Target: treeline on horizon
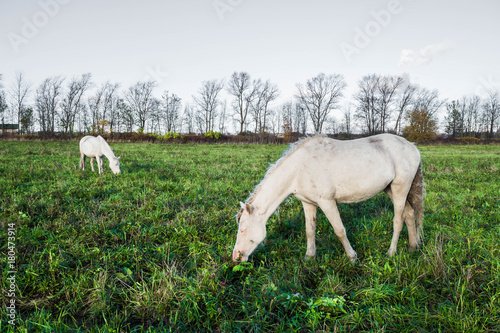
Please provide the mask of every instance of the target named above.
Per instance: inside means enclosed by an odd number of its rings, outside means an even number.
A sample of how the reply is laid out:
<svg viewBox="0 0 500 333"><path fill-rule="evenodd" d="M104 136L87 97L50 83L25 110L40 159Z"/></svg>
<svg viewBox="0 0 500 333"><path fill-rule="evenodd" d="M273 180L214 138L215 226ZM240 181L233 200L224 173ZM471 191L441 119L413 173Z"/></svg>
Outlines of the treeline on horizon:
<svg viewBox="0 0 500 333"><path fill-rule="evenodd" d="M342 74L320 74L296 85L296 93L283 103L275 103L280 93L277 85L269 80L255 79L246 72L234 72L229 79L215 79L202 82L197 92L190 101L183 101L173 92L165 91L159 94L155 81L141 81L123 90L118 83L94 83L90 73L71 78L59 76L48 77L36 86L27 80L24 72L18 72L13 82L5 83L0 72L0 113L2 128L5 135L5 124L19 124L19 134L29 137L35 135L41 138L72 137L85 134L102 135L125 139L124 133L141 141L198 138L193 141L228 139L230 132L254 142L256 136L267 141L280 140L288 141L298 136L310 133L321 133L343 138L387 132L403 135L413 141L427 141L435 139L439 130L448 138L494 139L500 137L500 95L498 90L489 90L484 97L472 95L449 101L439 96L439 92L415 85L403 76L372 74L364 76L357 82L357 90L350 100L345 100L343 93L347 85ZM336 109L340 114L340 120L332 114ZM440 124L438 117L444 115L444 120Z"/></svg>

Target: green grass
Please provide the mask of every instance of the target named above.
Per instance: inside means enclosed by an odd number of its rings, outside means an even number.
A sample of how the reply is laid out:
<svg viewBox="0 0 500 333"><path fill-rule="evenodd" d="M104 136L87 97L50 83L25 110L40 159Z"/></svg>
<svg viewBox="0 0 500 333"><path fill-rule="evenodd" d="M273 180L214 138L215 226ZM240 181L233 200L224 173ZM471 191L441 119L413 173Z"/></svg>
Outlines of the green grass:
<svg viewBox="0 0 500 333"><path fill-rule="evenodd" d="M45 332L143 332L154 331L193 332L208 331L231 332L324 331L470 332L500 331L500 146L420 146L427 192L424 222L425 246L420 250L409 253L406 229L400 238L397 255L391 258L385 256L392 234L392 204L383 194L359 204L341 205L340 210L349 238L359 257L357 265L350 264L325 215L318 214L317 258L303 262L306 247L304 217L299 200L289 197L269 220L267 238L251 257L250 262L234 266L230 261L238 227L234 217L243 201L286 147L275 145L219 145L111 144L117 156L121 155L121 176L112 175L105 160L104 175L78 170L79 155L77 142L0 142L0 210L2 265L7 265L8 224L16 224L16 329L8 324L7 269L3 269L0 331Z"/></svg>

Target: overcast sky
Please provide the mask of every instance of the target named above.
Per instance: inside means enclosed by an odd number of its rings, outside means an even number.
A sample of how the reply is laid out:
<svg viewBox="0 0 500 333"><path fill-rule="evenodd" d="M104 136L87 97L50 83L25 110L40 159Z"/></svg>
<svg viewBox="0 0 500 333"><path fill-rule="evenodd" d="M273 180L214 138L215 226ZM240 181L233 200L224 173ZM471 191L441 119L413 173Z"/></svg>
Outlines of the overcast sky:
<svg viewBox="0 0 500 333"><path fill-rule="evenodd" d="M228 79L234 71L246 71L254 78L269 79L278 85L282 100L292 98L298 84L322 72L343 74L348 84L344 100L349 100L357 87L357 81L364 75L375 73L387 75L408 73L411 81L431 89L438 89L441 97L451 99L475 93L482 94L486 88L500 88L500 17L500 1L360 0L353 1L285 0L77 0L2 0L0 7L0 71L6 88L11 84L17 71L22 71L36 87L46 77L61 75L68 78L90 72L95 83L118 82L124 90L139 80L157 80L157 95L166 90L175 93L188 103L197 92L203 80Z"/></svg>

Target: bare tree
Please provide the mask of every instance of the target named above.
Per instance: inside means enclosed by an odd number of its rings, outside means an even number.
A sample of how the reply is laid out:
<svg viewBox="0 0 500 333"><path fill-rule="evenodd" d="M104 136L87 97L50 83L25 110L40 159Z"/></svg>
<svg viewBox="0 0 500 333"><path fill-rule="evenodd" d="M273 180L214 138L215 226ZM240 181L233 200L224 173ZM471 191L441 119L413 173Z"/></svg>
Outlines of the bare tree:
<svg viewBox="0 0 500 333"><path fill-rule="evenodd" d="M115 83L113 84L109 84L106 93L104 97L104 113L108 120L109 120L109 124L110 132L114 132L116 124L119 122L119 118L120 114L118 109L118 105L117 103L119 99L118 94L119 96L119 91L120 83Z"/></svg>
<svg viewBox="0 0 500 333"><path fill-rule="evenodd" d="M263 107L264 101L263 85L262 81L259 79L254 82L255 94L254 98L250 102L249 109L253 119L255 125L254 129L254 133L260 132L261 120L261 115Z"/></svg>
<svg viewBox="0 0 500 333"><path fill-rule="evenodd" d="M12 84L10 94L13 100L12 107L15 113L17 113L18 122L20 123L19 133L24 133L29 131L33 123L32 115L32 109L28 107L26 100L30 92L32 85L32 83L26 81L25 76L23 72L16 72L15 80Z"/></svg>
<svg viewBox="0 0 500 333"><path fill-rule="evenodd" d="M91 114L93 130L97 133L104 133L105 127L109 126L109 130L112 131L115 125L118 114L117 105L117 95L119 84L117 83L112 84L108 81L100 86L97 90L94 95L90 97L88 103Z"/></svg>
<svg viewBox="0 0 500 333"><path fill-rule="evenodd" d="M376 74L372 74L363 77L358 83L359 90L355 96L357 107L355 117L363 123L367 133L372 134L380 132L386 132L394 112L397 112L394 130L397 131L403 118L405 112L411 101L414 89L409 83L405 85L403 76L383 76Z"/></svg>
<svg viewBox="0 0 500 333"><path fill-rule="evenodd" d="M305 135L307 131L307 114L305 106L300 103L295 103L293 109L293 118L292 122L293 126L292 127L294 132L299 133L303 135Z"/></svg>
<svg viewBox="0 0 500 333"><path fill-rule="evenodd" d="M287 127L289 127L291 131L295 131L294 130L299 127L294 127L295 124L294 119L293 105L294 105L292 101L288 101L281 105L280 109L281 119L283 123L287 123ZM278 126L279 130L281 130L281 126Z"/></svg>
<svg viewBox="0 0 500 333"><path fill-rule="evenodd" d="M226 116L227 106L227 102L225 99L220 105L219 122L218 131L223 134L226 133Z"/></svg>
<svg viewBox="0 0 500 333"><path fill-rule="evenodd" d="M95 94L88 99L88 106L92 122L92 132L96 133L100 133L100 127L104 122L105 116L102 111L102 104L104 104L105 84L95 92Z"/></svg>
<svg viewBox="0 0 500 333"><path fill-rule="evenodd" d="M278 87L272 83L268 80L263 83L259 80L255 82L257 86L256 96L252 102L251 107L254 118L255 124L255 133L268 131L266 124L269 114L269 104L279 96Z"/></svg>
<svg viewBox="0 0 500 333"><path fill-rule="evenodd" d="M39 86L36 91L36 108L38 115L38 119L41 131L45 132L54 133L55 129L55 121L59 106L62 89L63 78L59 76L56 76L45 79Z"/></svg>
<svg viewBox="0 0 500 333"><path fill-rule="evenodd" d="M283 116L281 111L281 107L276 107L270 111L269 120L270 128L272 132L272 134L276 135L280 133L281 133L282 127Z"/></svg>
<svg viewBox="0 0 500 333"><path fill-rule="evenodd" d="M88 133L92 132L90 130L92 122L90 116L89 111L88 104L86 104L82 103L80 110L77 114L75 120L75 130L78 132L84 133Z"/></svg>
<svg viewBox="0 0 500 333"><path fill-rule="evenodd" d="M489 90L488 94L483 103L483 112L486 125L487 124L489 138L494 138L494 127L496 122L500 115L500 98L498 90Z"/></svg>
<svg viewBox="0 0 500 333"><path fill-rule="evenodd" d="M125 127L125 131L129 133L133 132L133 129L136 122L133 111L123 98L117 98L116 102L115 102L117 113L117 119L120 119L122 123L123 121L123 126Z"/></svg>
<svg viewBox="0 0 500 333"><path fill-rule="evenodd" d="M143 82L139 82L129 88L125 95L126 100L133 113L135 114L138 125L140 131L144 131L146 127L146 123L149 117L152 110L156 105L156 102L154 102L153 91L156 85L156 81L147 81Z"/></svg>
<svg viewBox="0 0 500 333"><path fill-rule="evenodd" d="M263 98L264 100L262 116L262 122L261 127L262 131L267 131L268 129L268 118L270 114L269 104L278 98L279 94L278 85L271 83L269 80L265 82L263 92L264 96Z"/></svg>
<svg viewBox="0 0 500 333"><path fill-rule="evenodd" d="M344 106L343 111L343 115L341 123L341 131L345 132L349 139L352 133L352 119L353 115L352 110L352 103L349 102Z"/></svg>
<svg viewBox="0 0 500 333"><path fill-rule="evenodd" d="M161 106L162 102L158 99L156 98L152 98L151 101L151 105L148 118L149 118L148 124L148 128L147 132L154 133L161 133L161 128L163 121L163 114Z"/></svg>
<svg viewBox="0 0 500 333"><path fill-rule="evenodd" d="M224 86L223 80L212 80L208 81L204 81L201 87L198 92L199 96L193 96L193 98L198 107L198 116L199 130L205 133L214 130L218 109L221 103L220 100L219 95Z"/></svg>
<svg viewBox="0 0 500 333"><path fill-rule="evenodd" d="M183 121L186 127L186 130L188 134L192 134L194 133L195 119L195 112L193 107L188 103L186 103L184 107Z"/></svg>
<svg viewBox="0 0 500 333"><path fill-rule="evenodd" d="M362 124L368 134L374 134L381 130L377 115L376 108L378 96L377 97L378 83L381 77L375 74L364 76L358 82L358 86L359 90L354 97L357 104L355 116Z"/></svg>
<svg viewBox="0 0 500 333"><path fill-rule="evenodd" d="M91 85L91 73L82 74L81 78L74 78L69 82L68 89L65 96L62 101L61 113L59 117L61 126L65 134L66 133L72 133L74 129L75 120L77 115L80 111L83 105L82 101L82 97L85 92Z"/></svg>
<svg viewBox="0 0 500 333"><path fill-rule="evenodd" d="M463 98L462 102L466 107L464 110L464 131L467 136L474 136L478 134L480 130L479 125L480 127L480 110L481 100L479 96L474 95L472 96Z"/></svg>
<svg viewBox="0 0 500 333"><path fill-rule="evenodd" d="M321 133L323 125L331 111L336 108L340 98L343 96L342 92L346 85L343 77L341 74L327 75L322 73L308 80L304 86L300 84L297 85L298 92L296 96L300 103L308 112L310 116L316 133Z"/></svg>
<svg viewBox="0 0 500 333"><path fill-rule="evenodd" d="M394 132L400 134L401 132L401 124L405 116L410 110L414 101L414 97L417 87L408 82L402 85L397 96L396 105L396 111L397 115L395 124L394 128Z"/></svg>
<svg viewBox="0 0 500 333"><path fill-rule="evenodd" d="M378 95L376 109L376 113L378 114L380 126L380 131L385 132L386 130L386 126L391 116L392 110L392 106L395 100L396 92L404 82L403 78L399 76L384 76L379 79L377 87L378 89Z"/></svg>
<svg viewBox="0 0 500 333"><path fill-rule="evenodd" d="M247 123L247 119L249 111L250 106L252 102L256 95L257 89L259 85L259 80L251 82L251 78L249 74L245 72L234 72L231 77L227 89L228 93L234 96L233 107L239 123L240 127L239 133L243 132Z"/></svg>
<svg viewBox="0 0 500 333"><path fill-rule="evenodd" d="M5 130L5 113L8 107L6 98L5 93L3 90L2 78L2 74L0 74L0 114L2 126L2 134Z"/></svg>
<svg viewBox="0 0 500 333"><path fill-rule="evenodd" d="M162 96L162 102L161 106L163 119L164 119L165 129L168 132L176 132L177 128L179 127L181 103L181 98L176 95L172 93L170 94L166 90Z"/></svg>
<svg viewBox="0 0 500 333"><path fill-rule="evenodd" d="M430 116L434 116L446 102L446 99L440 99L438 90L434 89L435 90L430 90L426 88L420 87L417 90L415 95L413 109L416 110L426 110Z"/></svg>

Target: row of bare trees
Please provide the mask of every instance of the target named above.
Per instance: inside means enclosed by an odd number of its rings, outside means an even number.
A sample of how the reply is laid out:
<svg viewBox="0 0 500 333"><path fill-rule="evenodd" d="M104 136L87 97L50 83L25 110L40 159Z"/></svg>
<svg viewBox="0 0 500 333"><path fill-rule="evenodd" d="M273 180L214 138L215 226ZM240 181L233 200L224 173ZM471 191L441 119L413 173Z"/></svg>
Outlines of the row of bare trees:
<svg viewBox="0 0 500 333"><path fill-rule="evenodd" d="M431 116L435 116L438 111L446 101L439 98L439 94L437 90L431 90L414 85L410 83L401 76L384 76L376 74L372 74L363 77L358 83L358 91L354 97L356 104L356 109L354 116L363 126L369 134L391 131L400 134L405 115L413 110L426 110Z"/></svg>
<svg viewBox="0 0 500 333"><path fill-rule="evenodd" d="M494 137L498 131L500 115L500 95L498 91L493 90L488 92L486 96L482 99L477 96L465 96L458 100L453 100L446 105L445 126L445 132L451 137L469 137L478 136L481 134L487 134L488 137Z"/></svg>
<svg viewBox="0 0 500 333"><path fill-rule="evenodd" d="M107 82L96 86L90 73L69 79L58 76L46 78L36 88L28 81L23 73L19 71L8 90L2 83L0 74L0 112L2 123L6 123L5 119L19 123L21 132L26 133L34 131L71 133L78 132L102 133L107 131L122 132L142 131L160 133L170 132L203 133L213 131L226 132L280 133L286 130L305 134L309 131L316 133L329 133L344 132L348 134L354 131L372 134L383 132L401 133L409 114L415 110L425 110L427 115L436 121L440 110L446 107L445 131L452 136L478 136L485 132L490 136L498 135L500 109L499 92L493 91L483 99L476 96L464 97L460 100L448 102L439 96L438 90L432 90L412 84L403 76L366 75L358 81L356 92L351 102L340 105L347 84L341 74L328 75L323 73L309 79L304 83L298 84L295 96L279 105L275 103L279 95L278 86L269 80L255 79L246 72L234 72L228 80L216 79L203 82L190 102L185 102L173 92L164 91L160 98L156 97L157 86L154 81L138 82L127 89L122 89L118 83ZM334 110L340 110L340 120L333 116Z"/></svg>

